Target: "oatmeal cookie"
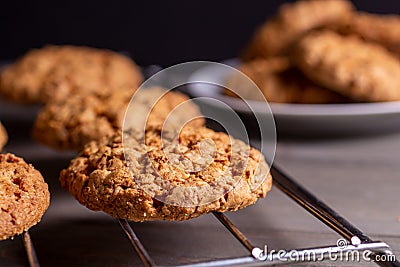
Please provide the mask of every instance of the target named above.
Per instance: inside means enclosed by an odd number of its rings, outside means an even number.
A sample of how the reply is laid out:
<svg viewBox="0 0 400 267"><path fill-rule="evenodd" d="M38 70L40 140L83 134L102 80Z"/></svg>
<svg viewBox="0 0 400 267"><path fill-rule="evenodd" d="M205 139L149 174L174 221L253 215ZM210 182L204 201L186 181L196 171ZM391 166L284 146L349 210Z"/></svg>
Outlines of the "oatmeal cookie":
<svg viewBox="0 0 400 267"><path fill-rule="evenodd" d="M50 201L50 195L48 187L39 171L35 170L33 166L28 164L22 159L11 154L0 154L0 240L6 239L15 235L20 234L39 222L44 213L48 208Z"/></svg>
<svg viewBox="0 0 400 267"><path fill-rule="evenodd" d="M88 208L97 211L103 211L114 217L137 221L160 220L187 220L214 211L222 212L238 210L254 203L270 190L272 181L269 170L264 158L258 150L251 148L242 142L231 138L223 133L218 133L203 127L186 127L180 132L178 140L179 146L173 140L176 133L163 133L165 140L161 142L161 130L157 127L152 127L146 130L145 137L142 133L126 132L128 142L124 142L132 152L133 158L126 160L121 136L115 136L111 139L88 143L79 156L71 161L70 166L61 172L60 179L62 186L67 190L82 204ZM225 190L215 198L209 197L216 183L223 185ZM188 205L188 201L198 201L199 205ZM169 191L166 184L175 187ZM200 191L191 191L193 187L197 187Z"/></svg>
<svg viewBox="0 0 400 267"><path fill-rule="evenodd" d="M353 12L353 6L350 1L344 0L311 0L307 1L299 1L282 5L279 9L275 17L263 24L254 34L252 39L242 55L242 60L247 61L256 58L267 58L273 56L285 54L290 46L303 35L311 30L330 25L346 23Z"/></svg>
<svg viewBox="0 0 400 267"><path fill-rule="evenodd" d="M80 94L84 92L97 92L115 90L124 86L135 88L139 86L143 79L139 69L136 64L127 57L111 51L86 47L68 46L47 46L40 49L35 49L30 51L14 63L5 68L0 75L0 93L3 97L19 103L45 103L54 98L66 98L73 94Z"/></svg>
<svg viewBox="0 0 400 267"><path fill-rule="evenodd" d="M391 101L400 100L400 63L398 59L384 48L378 45L366 42L354 36L342 36L336 33L329 31L320 31L306 36L299 42L296 50L295 59L299 68L312 80L317 83L359 101Z"/></svg>
<svg viewBox="0 0 400 267"><path fill-rule="evenodd" d="M73 95L67 98L55 100L49 103L41 110L33 127L33 135L36 140L57 149L78 150L90 141L112 136L114 133L122 130L123 123L126 110L135 90L128 88L123 89L112 92L83 95ZM189 100L185 95L177 92L168 92L155 106L147 119L148 124L162 124L171 111L179 104ZM137 124L140 119L146 119L146 114L142 114L141 109L149 105L149 101L164 91L160 88L149 88L151 89L141 90L141 98L134 107L135 121ZM199 109L195 104L191 103L186 109L184 114L180 113L174 115L178 123L188 116L201 116ZM191 122L194 126L202 126L205 122L203 118L200 118Z"/></svg>
<svg viewBox="0 0 400 267"><path fill-rule="evenodd" d="M7 133L2 124L0 122L0 151L1 151L7 142L8 138Z"/></svg>
<svg viewBox="0 0 400 267"><path fill-rule="evenodd" d="M268 102L282 103L317 104L338 103L350 102L347 98L335 92L317 85L304 76L301 72L292 66L286 58L280 57L276 57L268 59L259 59L244 63L237 68L252 80L261 91ZM254 100L263 100L257 90L243 75L234 74L227 79L227 88L235 88L243 99ZM230 90L226 89L225 94L236 97L238 96Z"/></svg>
<svg viewBox="0 0 400 267"><path fill-rule="evenodd" d="M383 15L373 14L362 12L358 12L352 16L348 23L342 27L339 31L346 34L354 34L360 36L362 39L379 44L385 47L389 50L395 53L400 54L400 16L396 15Z"/></svg>

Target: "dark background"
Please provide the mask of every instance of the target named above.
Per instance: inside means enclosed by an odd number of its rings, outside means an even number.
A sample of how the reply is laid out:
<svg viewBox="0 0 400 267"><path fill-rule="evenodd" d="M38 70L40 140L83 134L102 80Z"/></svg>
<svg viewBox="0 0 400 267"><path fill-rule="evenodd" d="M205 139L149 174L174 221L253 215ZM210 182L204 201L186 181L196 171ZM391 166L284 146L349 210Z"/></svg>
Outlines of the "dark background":
<svg viewBox="0 0 400 267"><path fill-rule="evenodd" d="M280 4L291 1L276 0L272 1L261 0L255 1L229 1L225 0L181 1L107 1L103 0L95 1L46 1L14 1L2 2L0 9L0 60L12 60L26 52L29 48L40 47L46 44L66 44L85 45L122 51L134 58L142 66L157 64L165 67L177 63L190 60L211 60L218 61L236 56L249 38L256 27L275 11ZM355 0L354 3L358 9L379 13L399 13L400 5L399 1L389 0L380 1L374 0Z"/></svg>

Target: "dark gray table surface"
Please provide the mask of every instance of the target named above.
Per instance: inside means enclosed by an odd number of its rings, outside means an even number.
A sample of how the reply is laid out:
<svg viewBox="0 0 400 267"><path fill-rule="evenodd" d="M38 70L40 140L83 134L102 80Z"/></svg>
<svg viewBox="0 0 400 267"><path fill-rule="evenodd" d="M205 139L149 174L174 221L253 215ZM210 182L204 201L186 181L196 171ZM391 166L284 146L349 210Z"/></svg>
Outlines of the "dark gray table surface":
<svg viewBox="0 0 400 267"><path fill-rule="evenodd" d="M277 147L276 160L289 174L350 221L374 238L388 243L400 258L400 133L393 133L359 138L321 139L310 138L297 140L280 138ZM121 229L116 220L100 212L93 212L80 205L66 192L61 189L58 182L58 172L67 165L74 153L58 152L36 143L29 137L35 108L27 108L17 107L19 111L11 110L11 106L0 103L0 120L3 121L10 135L10 141L5 150L23 157L41 171L46 180L49 184L52 198L51 205L40 223L30 231L42 266L140 266L140 262ZM226 215L258 246L265 246L276 249L286 249L335 244L339 236L311 216L275 187L267 196L256 204L243 210ZM167 265L180 264L213 259L248 255L246 251L211 214L185 222L156 222L132 224L143 243L158 264ZM27 266L27 261L21 237L17 235L14 239L0 242L0 266ZM370 263L327 262L326 265L353 266L365 265L374 266Z"/></svg>

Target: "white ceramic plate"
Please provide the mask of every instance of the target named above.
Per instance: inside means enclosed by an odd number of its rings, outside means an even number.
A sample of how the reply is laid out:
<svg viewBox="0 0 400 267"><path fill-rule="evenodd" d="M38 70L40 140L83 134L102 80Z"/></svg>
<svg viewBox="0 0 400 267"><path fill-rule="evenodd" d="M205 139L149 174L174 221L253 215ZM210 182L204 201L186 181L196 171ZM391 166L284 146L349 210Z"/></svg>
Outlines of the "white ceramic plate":
<svg viewBox="0 0 400 267"><path fill-rule="evenodd" d="M400 130L400 101L394 102L365 103L343 104L291 104L269 103L277 125L278 134L303 135L325 136L332 135L353 135L380 133ZM249 113L249 109L244 106L242 101L235 98L223 95L220 90L214 86L202 83L195 83L188 86L187 92L194 97L212 97L223 101L239 113L245 114ZM200 69L193 73L190 78L189 81L208 80L223 84L226 78L226 74L211 66ZM249 100L248 103L254 112L261 112L261 106L266 104L262 102ZM221 62L231 66L237 66L238 61L233 59Z"/></svg>

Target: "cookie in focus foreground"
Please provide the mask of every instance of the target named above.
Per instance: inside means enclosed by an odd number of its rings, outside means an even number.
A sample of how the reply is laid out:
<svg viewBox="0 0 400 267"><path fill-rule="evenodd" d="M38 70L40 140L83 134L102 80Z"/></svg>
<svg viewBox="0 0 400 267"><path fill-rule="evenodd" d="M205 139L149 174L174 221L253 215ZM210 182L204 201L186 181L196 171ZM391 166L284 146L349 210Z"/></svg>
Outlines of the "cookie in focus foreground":
<svg viewBox="0 0 400 267"><path fill-rule="evenodd" d="M40 111L33 128L33 135L36 140L51 147L58 149L81 150L85 144L91 141L100 139L103 137L109 137L122 130L123 123L126 110L135 90L126 88L112 92L84 95L74 95L64 99L55 100L49 103ZM171 111L178 105L190 99L186 96L177 92L170 92L163 96L153 108L148 120L148 124L162 124ZM135 116L139 119L146 119L147 114L141 114L140 109L147 106L152 99L160 94L161 88L155 87L141 90L140 99L135 107ZM186 116L201 116L200 110L195 104L191 104L185 111L185 114L176 114L177 120L182 119ZM194 126L202 126L205 122L203 118L192 121L190 124Z"/></svg>
<svg viewBox="0 0 400 267"><path fill-rule="evenodd" d="M0 240L9 238L15 235L20 234L39 222L44 213L48 208L50 201L50 195L48 187L39 171L35 170L33 166L28 164L22 159L11 154L0 154Z"/></svg>
<svg viewBox="0 0 400 267"><path fill-rule="evenodd" d="M138 160L132 164L137 167L131 173L124 156L123 142L121 136L116 136L108 140L88 144L77 158L73 159L69 167L61 172L60 179L62 186L72 194L80 203L93 210L106 212L114 217L136 221L159 220L187 220L214 211L222 212L238 210L254 203L271 189L272 179L269 173L269 168L260 152L237 140L233 141L233 147L231 147L231 138L223 133L218 133L203 127L192 128L186 126L179 135L180 151L184 153L182 157L177 155L167 141L167 146L162 150L161 131L158 127L147 130L145 136L148 155L151 160L146 162L144 155L140 152L142 148L137 141L141 138L132 134L130 148L136 151ZM207 204L189 207L167 204L153 198L140 187L136 182L140 176L148 181L154 181L150 185L155 185L157 191L157 185L165 180L179 186L210 185L216 177L225 171L233 177L237 166L243 166L240 156L242 151L249 151L245 168L234 189ZM205 168L198 171L189 159L195 155L200 142L207 139L213 141L216 146L213 162ZM233 150L239 158L236 165L230 167L229 158ZM172 153L171 159L180 159L172 162L180 165L171 164L163 151L168 151ZM195 168L195 171L182 169L180 164L188 165ZM159 176L149 169L153 166L158 172ZM200 196L207 199L207 194Z"/></svg>
<svg viewBox="0 0 400 267"><path fill-rule="evenodd" d="M137 88L143 80L143 78L137 65L130 59L122 55L112 51L86 47L74 46L46 46L40 49L35 49L31 50L14 63L6 67L0 74L0 95L9 100L20 103L45 103L55 98L68 98L71 94L93 92L99 92L113 90L126 86L127 87Z"/></svg>
<svg viewBox="0 0 400 267"><path fill-rule="evenodd" d="M400 63L398 59L384 48L378 45L371 43L367 43L360 39L354 36L342 36L336 33L329 31L321 31L312 33L304 37L298 44L295 50L295 60L298 66L308 78L319 84L351 98L357 101L393 101L400 100Z"/></svg>

